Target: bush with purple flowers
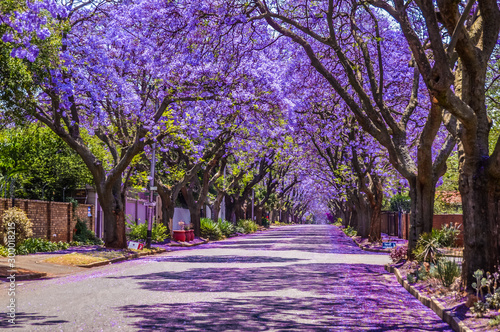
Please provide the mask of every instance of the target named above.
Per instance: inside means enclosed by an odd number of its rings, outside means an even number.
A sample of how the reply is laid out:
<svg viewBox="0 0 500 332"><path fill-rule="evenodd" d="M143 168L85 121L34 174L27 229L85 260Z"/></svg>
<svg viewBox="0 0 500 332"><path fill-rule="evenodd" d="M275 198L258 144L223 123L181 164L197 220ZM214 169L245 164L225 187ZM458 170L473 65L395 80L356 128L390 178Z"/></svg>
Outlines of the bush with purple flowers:
<svg viewBox="0 0 500 332"><path fill-rule="evenodd" d="M400 246L392 249L390 253L390 257L393 262L394 263L398 263L403 261L407 259L407 252L408 250L406 246Z"/></svg>

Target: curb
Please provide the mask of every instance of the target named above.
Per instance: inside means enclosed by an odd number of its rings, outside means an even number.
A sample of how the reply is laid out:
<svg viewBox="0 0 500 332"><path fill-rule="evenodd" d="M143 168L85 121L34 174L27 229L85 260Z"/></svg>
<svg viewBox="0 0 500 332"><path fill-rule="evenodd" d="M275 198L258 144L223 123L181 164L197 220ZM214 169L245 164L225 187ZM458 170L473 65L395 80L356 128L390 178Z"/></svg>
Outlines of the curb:
<svg viewBox="0 0 500 332"><path fill-rule="evenodd" d="M356 243L362 250L370 252L385 253L389 254L390 252L389 250L385 249L377 249L369 248L362 246L356 242Z"/></svg>
<svg viewBox="0 0 500 332"><path fill-rule="evenodd" d="M166 252L168 250L164 249L160 248L161 249L157 249L153 252L150 252L136 253L122 257L115 258L99 262L88 264L77 265L78 267L89 268L97 267L107 265L118 262L128 260L139 258L144 256L153 255Z"/></svg>
<svg viewBox="0 0 500 332"><path fill-rule="evenodd" d="M20 281L25 280L38 279L47 276L47 273L39 272L33 272L33 273L17 275L15 275L15 281L22 280ZM0 280L5 281L9 280L7 278L7 277L2 276L1 275Z"/></svg>
<svg viewBox="0 0 500 332"><path fill-rule="evenodd" d="M390 253L390 249L378 249L370 248L363 246L357 242L354 238L350 237L359 248L365 251L371 252L384 253Z"/></svg>
<svg viewBox="0 0 500 332"><path fill-rule="evenodd" d="M398 281L406 290L423 304L432 310L445 322L449 324L452 329L456 332L474 332L469 328L452 312L448 309L444 308L436 299L435 297L428 297L421 294L419 292L416 288L410 285L407 281L403 279L399 270L399 269L389 265L385 265L385 270L390 273L393 273L396 277Z"/></svg>
<svg viewBox="0 0 500 332"><path fill-rule="evenodd" d="M173 244L174 243L170 243L169 246L174 247L190 247L197 246L199 245L208 243L210 241L207 239L205 239L201 242L195 243L181 242Z"/></svg>

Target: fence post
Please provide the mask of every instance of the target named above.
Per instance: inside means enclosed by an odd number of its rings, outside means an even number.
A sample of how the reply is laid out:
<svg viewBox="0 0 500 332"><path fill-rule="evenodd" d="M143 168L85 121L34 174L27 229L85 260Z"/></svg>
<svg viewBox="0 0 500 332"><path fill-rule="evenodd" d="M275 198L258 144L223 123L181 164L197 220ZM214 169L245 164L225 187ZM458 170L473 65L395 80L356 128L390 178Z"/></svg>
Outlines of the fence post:
<svg viewBox="0 0 500 332"><path fill-rule="evenodd" d="M90 222L90 230L94 231L94 233L96 233L95 224L93 217L92 206L91 208L91 212L92 216L90 218L89 216ZM88 210L88 207L87 208Z"/></svg>

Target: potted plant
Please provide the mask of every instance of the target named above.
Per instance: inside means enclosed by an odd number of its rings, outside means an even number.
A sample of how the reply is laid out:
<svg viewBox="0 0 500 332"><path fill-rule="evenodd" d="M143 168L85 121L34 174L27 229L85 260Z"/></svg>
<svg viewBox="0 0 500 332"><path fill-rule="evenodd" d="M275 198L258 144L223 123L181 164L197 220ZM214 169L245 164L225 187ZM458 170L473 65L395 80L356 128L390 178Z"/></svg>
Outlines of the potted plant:
<svg viewBox="0 0 500 332"><path fill-rule="evenodd" d="M183 221L179 221L179 223L178 224L180 229L178 230L174 230L173 233L173 238L175 241L184 242L187 240L186 237L186 233L184 229L184 227L185 223Z"/></svg>
<svg viewBox="0 0 500 332"><path fill-rule="evenodd" d="M184 229L186 236L186 241L190 241L194 240L194 231L191 230L189 224L184 224Z"/></svg>
<svg viewBox="0 0 500 332"><path fill-rule="evenodd" d="M191 240L194 240L195 236L194 231L194 225L191 224L190 232L191 234Z"/></svg>
<svg viewBox="0 0 500 332"><path fill-rule="evenodd" d="M192 225L189 225L191 226L186 229L186 234L190 234L187 236L189 237L188 241L193 241L194 239L194 230Z"/></svg>

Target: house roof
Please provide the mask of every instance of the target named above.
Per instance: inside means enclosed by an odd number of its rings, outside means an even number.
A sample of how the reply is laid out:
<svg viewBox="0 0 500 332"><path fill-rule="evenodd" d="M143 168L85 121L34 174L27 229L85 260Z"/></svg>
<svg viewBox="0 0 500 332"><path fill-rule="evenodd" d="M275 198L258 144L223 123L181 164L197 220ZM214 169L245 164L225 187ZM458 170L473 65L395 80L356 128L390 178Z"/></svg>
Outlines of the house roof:
<svg viewBox="0 0 500 332"><path fill-rule="evenodd" d="M436 196L440 197L445 203L450 204L457 205L455 204L461 205L462 201L461 196L459 191L438 191L437 193L436 191Z"/></svg>

